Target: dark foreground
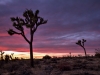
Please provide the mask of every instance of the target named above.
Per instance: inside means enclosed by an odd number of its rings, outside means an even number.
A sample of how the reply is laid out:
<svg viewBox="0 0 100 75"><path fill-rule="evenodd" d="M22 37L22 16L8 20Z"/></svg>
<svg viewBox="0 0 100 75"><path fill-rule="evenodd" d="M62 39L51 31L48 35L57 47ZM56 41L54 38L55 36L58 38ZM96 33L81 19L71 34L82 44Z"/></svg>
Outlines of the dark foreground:
<svg viewBox="0 0 100 75"><path fill-rule="evenodd" d="M8 63L3 62L5 61L0 61L0 75L100 75L100 58L86 58L88 59L84 58L53 58L51 59L35 59L34 64L35 62L35 67L33 68L30 67L30 62L31 61L27 60L22 59L24 60L9 61Z"/></svg>

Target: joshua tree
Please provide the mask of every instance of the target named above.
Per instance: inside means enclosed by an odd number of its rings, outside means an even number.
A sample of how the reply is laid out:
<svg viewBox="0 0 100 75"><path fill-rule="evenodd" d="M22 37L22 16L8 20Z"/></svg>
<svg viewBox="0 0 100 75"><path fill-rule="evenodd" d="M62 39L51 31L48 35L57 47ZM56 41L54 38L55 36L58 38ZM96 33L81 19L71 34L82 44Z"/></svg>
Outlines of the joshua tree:
<svg viewBox="0 0 100 75"><path fill-rule="evenodd" d="M80 46L84 49L85 57L87 55L86 52L86 48L85 50L84 43L87 41L83 39L81 40L77 40L79 41L75 43Z"/></svg>
<svg viewBox="0 0 100 75"><path fill-rule="evenodd" d="M11 53L10 58L12 61L14 53Z"/></svg>
<svg viewBox="0 0 100 75"><path fill-rule="evenodd" d="M1 60L3 60L3 56L4 52L2 51L0 51L1 53Z"/></svg>
<svg viewBox="0 0 100 75"><path fill-rule="evenodd" d="M5 61L7 64L10 59L10 56L9 55L5 55Z"/></svg>
<svg viewBox="0 0 100 75"><path fill-rule="evenodd" d="M71 58L71 52L69 52L70 56Z"/></svg>
<svg viewBox="0 0 100 75"><path fill-rule="evenodd" d="M23 19L19 17L11 17L11 21L13 22L13 26L18 30L20 31L18 32L14 31L13 29L9 29L8 32L8 34L12 35L15 34L21 35L28 43L30 47L30 58L31 66L34 67L33 53L32 45L33 39L34 34L38 27L39 26L43 24L47 23L47 20L44 20L42 17L38 16L39 12L39 10L36 10L33 14L33 11L31 10L27 10L23 13L23 17L26 19ZM25 35L24 30L24 26L30 30L30 39L28 39Z"/></svg>

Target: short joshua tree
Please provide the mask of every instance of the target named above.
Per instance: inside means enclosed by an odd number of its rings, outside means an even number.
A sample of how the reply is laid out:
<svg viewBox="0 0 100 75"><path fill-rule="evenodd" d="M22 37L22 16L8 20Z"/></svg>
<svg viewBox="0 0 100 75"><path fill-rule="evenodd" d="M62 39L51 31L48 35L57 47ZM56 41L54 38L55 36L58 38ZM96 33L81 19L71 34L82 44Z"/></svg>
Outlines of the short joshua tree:
<svg viewBox="0 0 100 75"><path fill-rule="evenodd" d="M79 41L75 43L80 46L84 49L85 56L87 56L85 46L84 48L84 43L87 41L84 39L80 40L77 40Z"/></svg>
<svg viewBox="0 0 100 75"><path fill-rule="evenodd" d="M0 51L1 55L0 53L1 57L1 60L3 60L3 56L4 52L2 51Z"/></svg>
<svg viewBox="0 0 100 75"><path fill-rule="evenodd" d="M12 61L13 59L13 57L14 53L11 53L10 58Z"/></svg>
<svg viewBox="0 0 100 75"><path fill-rule="evenodd" d="M70 56L71 58L71 52L69 52Z"/></svg>
<svg viewBox="0 0 100 75"><path fill-rule="evenodd" d="M10 56L9 55L5 55L5 61L7 64L10 59Z"/></svg>

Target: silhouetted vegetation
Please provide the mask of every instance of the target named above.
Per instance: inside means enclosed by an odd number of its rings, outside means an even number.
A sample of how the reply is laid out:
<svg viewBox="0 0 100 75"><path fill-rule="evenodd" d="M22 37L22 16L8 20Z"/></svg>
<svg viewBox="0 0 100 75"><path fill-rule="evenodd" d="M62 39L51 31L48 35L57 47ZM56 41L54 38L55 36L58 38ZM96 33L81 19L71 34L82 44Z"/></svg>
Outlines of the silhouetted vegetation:
<svg viewBox="0 0 100 75"><path fill-rule="evenodd" d="M2 62L3 63L8 63L10 61L15 61L20 59L18 57L14 57L14 55L13 57L14 53L11 53L11 55L6 54L5 56L4 53L6 52L1 51L1 59L0 59Z"/></svg>
<svg viewBox="0 0 100 75"><path fill-rule="evenodd" d="M96 57L100 58L100 49L98 48L99 49L95 49L95 57Z"/></svg>
<svg viewBox="0 0 100 75"><path fill-rule="evenodd" d="M1 60L3 60L3 56L4 52L2 51L0 51L1 55L0 53L1 57Z"/></svg>
<svg viewBox="0 0 100 75"><path fill-rule="evenodd" d="M14 53L10 53L12 54L10 56L11 60L13 60L13 57Z"/></svg>
<svg viewBox="0 0 100 75"><path fill-rule="evenodd" d="M79 41L75 43L80 46L84 49L85 56L87 56L86 50L84 46L84 43L87 41L84 39L80 40L77 40Z"/></svg>
<svg viewBox="0 0 100 75"><path fill-rule="evenodd" d="M34 67L33 54L33 49L32 45L34 33L35 33L38 27L39 26L43 24L47 23L47 20L44 20L42 17L38 16L39 12L39 10L37 10L34 12L31 10L27 10L23 13L23 17L26 19L23 19L19 17L11 17L11 21L13 22L13 27L17 29L18 30L20 31L18 32L14 31L13 29L9 29L8 32L8 34L12 35L16 34L20 35L29 43L30 47L30 56L31 66ZM30 31L30 39L29 41L25 35L24 30L24 25L27 29L28 27Z"/></svg>
<svg viewBox="0 0 100 75"><path fill-rule="evenodd" d="M10 59L10 56L9 55L5 55L5 61L7 64Z"/></svg>
<svg viewBox="0 0 100 75"><path fill-rule="evenodd" d="M100 60L99 58L89 57L88 56L88 60L87 58L86 60L84 56L78 57L73 57L72 55L70 59L70 56L66 57L68 56L60 57L52 57L51 59L51 56L47 55L44 56L43 59L34 59L34 67L36 67L32 69L32 68L28 66L29 62L28 61L30 60L26 59L16 61L12 62L14 61L11 61L10 55L5 55L5 62L6 62L5 64L1 64L1 60L0 63L0 74L3 75L4 75L4 74L6 71L6 69L8 74L9 72L9 75L46 75L44 74L49 75L67 75L65 74L72 75L81 75L79 74L84 75L99 75L100 73L95 73L98 71L100 71Z"/></svg>
<svg viewBox="0 0 100 75"><path fill-rule="evenodd" d="M51 56L47 55L43 56L43 59L51 59Z"/></svg>
<svg viewBox="0 0 100 75"><path fill-rule="evenodd" d="M69 53L70 55L71 58L71 52Z"/></svg>

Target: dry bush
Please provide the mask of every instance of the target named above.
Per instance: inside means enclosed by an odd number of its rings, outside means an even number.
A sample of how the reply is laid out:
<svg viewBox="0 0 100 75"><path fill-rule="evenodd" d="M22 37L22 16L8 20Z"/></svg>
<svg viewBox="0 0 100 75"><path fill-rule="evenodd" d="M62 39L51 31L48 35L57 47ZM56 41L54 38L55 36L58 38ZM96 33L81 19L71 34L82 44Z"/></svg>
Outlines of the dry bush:
<svg viewBox="0 0 100 75"><path fill-rule="evenodd" d="M57 67L58 69L64 71L71 71L73 69L72 64L64 62L60 63L57 65Z"/></svg>

